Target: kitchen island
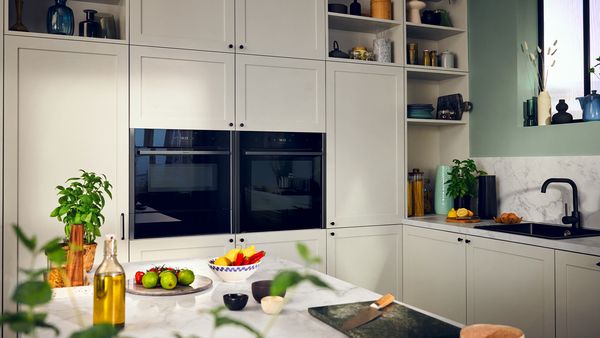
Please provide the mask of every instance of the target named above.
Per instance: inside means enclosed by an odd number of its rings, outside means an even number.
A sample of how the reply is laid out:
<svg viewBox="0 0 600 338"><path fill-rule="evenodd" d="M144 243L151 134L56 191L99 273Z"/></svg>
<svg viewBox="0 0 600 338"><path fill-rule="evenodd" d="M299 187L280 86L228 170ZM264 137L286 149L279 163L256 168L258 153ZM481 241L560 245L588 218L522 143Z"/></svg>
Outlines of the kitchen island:
<svg viewBox="0 0 600 338"><path fill-rule="evenodd" d="M261 331L273 317L262 313L260 306L252 297L251 282L271 278L281 269L304 269L300 265L281 259L266 257L258 270L248 281L236 283L224 283L208 268L206 259L183 260L159 263L176 267L192 269L196 274L208 276L214 283L211 289L199 293L179 296L155 297L126 294L126 325L122 335L129 337L175 337L174 333L178 333L185 337L193 335L201 337L210 337L213 326L213 318L208 314L202 312L223 304L222 294L242 292L248 294L250 299L245 309L239 312L224 310L227 316L246 322ZM309 307L376 300L380 295L318 272L312 271L333 287L335 291L317 288L311 284L304 283L286 295L291 298L269 332L268 337L345 337L341 333L310 315L307 310ZM48 305L49 321L61 329L61 337L65 337L82 327L92 325L92 287L87 287L55 289L54 300ZM253 337L248 332L236 327L228 326L216 331L215 337ZM132 278L137 270L145 270L153 264L146 262L124 264L127 277ZM430 316L456 326L461 325L429 313L420 311ZM381 332L378 336L393 336L392 332ZM54 337L50 331L44 331L43 337ZM77 304L74 308L72 301Z"/></svg>

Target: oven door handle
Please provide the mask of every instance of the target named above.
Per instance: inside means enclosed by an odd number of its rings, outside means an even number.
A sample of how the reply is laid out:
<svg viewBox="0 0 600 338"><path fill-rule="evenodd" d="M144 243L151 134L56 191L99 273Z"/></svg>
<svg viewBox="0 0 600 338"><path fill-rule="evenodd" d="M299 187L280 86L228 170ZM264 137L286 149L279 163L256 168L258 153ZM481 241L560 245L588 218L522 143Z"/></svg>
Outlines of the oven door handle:
<svg viewBox="0 0 600 338"><path fill-rule="evenodd" d="M211 151L189 150L138 150L138 155L230 155L230 151Z"/></svg>
<svg viewBox="0 0 600 338"><path fill-rule="evenodd" d="M285 152L279 151L246 151L245 150L244 155L251 156L321 156L323 152L305 152L297 151L299 152L289 151L283 151Z"/></svg>

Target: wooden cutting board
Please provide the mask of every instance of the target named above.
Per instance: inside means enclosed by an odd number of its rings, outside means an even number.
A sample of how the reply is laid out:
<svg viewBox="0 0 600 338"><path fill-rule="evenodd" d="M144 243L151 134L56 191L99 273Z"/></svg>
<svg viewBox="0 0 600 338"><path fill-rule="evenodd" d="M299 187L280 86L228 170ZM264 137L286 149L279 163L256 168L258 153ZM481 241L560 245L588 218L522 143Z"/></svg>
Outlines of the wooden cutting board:
<svg viewBox="0 0 600 338"><path fill-rule="evenodd" d="M193 283L188 286L177 285L174 289L170 290L163 289L159 284L157 287L151 289L147 289L140 285L136 284L134 280L127 280L126 292L132 294L138 295L155 296L173 296L182 295L200 292L208 289L212 287L213 281L209 278L205 276L195 275L195 279Z"/></svg>
<svg viewBox="0 0 600 338"><path fill-rule="evenodd" d="M472 217L470 218L448 218L447 217L446 222L451 223L477 223L481 222L481 219L478 217Z"/></svg>
<svg viewBox="0 0 600 338"><path fill-rule="evenodd" d="M460 328L454 326L432 317L416 311L397 303L394 303L384 308L382 316L368 323L346 332L341 331L341 327L345 320L357 314L360 310L368 307L373 302L361 302L309 308L308 311L311 315L350 337L357 338L365 338L402 337L419 338L423 337L434 338L460 338Z"/></svg>

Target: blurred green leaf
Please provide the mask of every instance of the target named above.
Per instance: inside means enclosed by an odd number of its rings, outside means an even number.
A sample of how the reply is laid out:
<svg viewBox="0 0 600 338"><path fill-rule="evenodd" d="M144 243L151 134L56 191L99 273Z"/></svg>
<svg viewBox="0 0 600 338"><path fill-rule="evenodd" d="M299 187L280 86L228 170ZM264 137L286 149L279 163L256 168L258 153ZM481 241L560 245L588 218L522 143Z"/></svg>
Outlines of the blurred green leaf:
<svg viewBox="0 0 600 338"><path fill-rule="evenodd" d="M27 247L30 251L34 251L36 246L37 241L35 235L30 238L27 237L24 233L17 225L13 224L13 228L17 236L21 243Z"/></svg>
<svg viewBox="0 0 600 338"><path fill-rule="evenodd" d="M303 279L301 275L297 271L285 270L287 271L282 271L277 274L273 280L271 287L270 294L273 295L278 295L283 293L289 288L294 286L300 283Z"/></svg>
<svg viewBox="0 0 600 338"><path fill-rule="evenodd" d="M118 329L113 326L109 324L98 324L81 331L76 332L71 335L70 338L110 338L118 336Z"/></svg>
<svg viewBox="0 0 600 338"><path fill-rule="evenodd" d="M51 300L52 294L51 288L47 282L39 281L32 281L30 280L18 285L12 297L12 300L18 303L25 304L31 306L41 305L47 303Z"/></svg>
<svg viewBox="0 0 600 338"><path fill-rule="evenodd" d="M307 246L303 243L298 242L296 245L297 246L297 250L299 254L304 261L308 263L310 262L311 256L310 252Z"/></svg>
<svg viewBox="0 0 600 338"><path fill-rule="evenodd" d="M305 278L309 281L316 286L329 289L333 289L332 287L318 277L313 275L306 275Z"/></svg>
<svg viewBox="0 0 600 338"><path fill-rule="evenodd" d="M225 308L221 306L208 311L214 317L215 321L215 329L224 326L237 326L245 329L251 333L255 335L256 338L265 338L262 334L251 326L241 321L224 316L221 315L221 313Z"/></svg>
<svg viewBox="0 0 600 338"><path fill-rule="evenodd" d="M48 242L42 247L41 251L45 252L46 255L49 261L59 266L66 262L66 253L64 249L60 239L56 238Z"/></svg>
<svg viewBox="0 0 600 338"><path fill-rule="evenodd" d="M55 336L58 336L60 332L59 332L58 328L53 325L48 323L45 320L48 314L42 313L31 313L25 312L9 313L7 312L0 316L0 325L8 324L11 330L15 332L27 334L33 332L36 327L51 329L55 334Z"/></svg>

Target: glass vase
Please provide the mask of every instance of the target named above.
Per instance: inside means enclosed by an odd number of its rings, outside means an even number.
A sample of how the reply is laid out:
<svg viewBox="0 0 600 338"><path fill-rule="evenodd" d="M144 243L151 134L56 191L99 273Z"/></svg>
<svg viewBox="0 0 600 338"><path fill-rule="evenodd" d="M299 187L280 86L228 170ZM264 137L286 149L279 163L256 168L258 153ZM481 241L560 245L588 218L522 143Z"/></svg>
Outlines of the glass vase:
<svg viewBox="0 0 600 338"><path fill-rule="evenodd" d="M56 0L56 3L48 9L47 20L47 31L49 34L72 35L74 34L74 17L73 12L70 8L66 6L66 0Z"/></svg>

